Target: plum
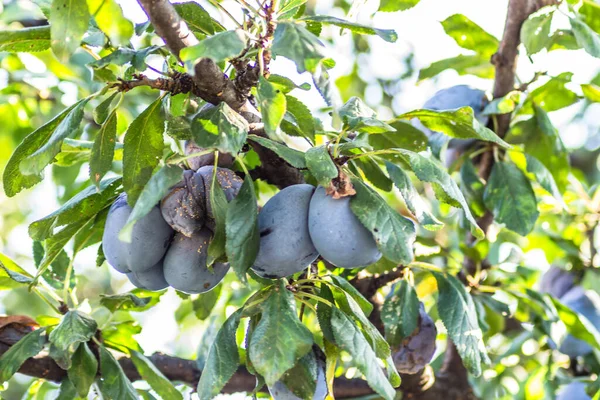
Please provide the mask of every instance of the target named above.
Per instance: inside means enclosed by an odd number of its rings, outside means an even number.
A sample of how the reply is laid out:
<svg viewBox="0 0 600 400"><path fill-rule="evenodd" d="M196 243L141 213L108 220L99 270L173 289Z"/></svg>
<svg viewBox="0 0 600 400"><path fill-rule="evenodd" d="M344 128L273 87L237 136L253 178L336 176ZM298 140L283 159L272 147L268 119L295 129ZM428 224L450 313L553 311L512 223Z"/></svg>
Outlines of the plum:
<svg viewBox="0 0 600 400"><path fill-rule="evenodd" d="M573 274L559 267L553 266L543 274L539 282L539 291L543 293L548 293L558 299L559 299L575 286L575 283Z"/></svg>
<svg viewBox="0 0 600 400"><path fill-rule="evenodd" d="M314 394L312 398L314 400L324 400L328 393L325 372L325 367L324 362L317 357L314 352L310 352L300 360L304 361L306 365L310 365L316 368L316 386ZM268 386L268 391L274 400L300 400L302 399L292 392L286 385L283 380L275 382L272 386ZM292 376L294 371L299 365L298 364L284 375L284 379L297 379L297 376Z"/></svg>
<svg viewBox="0 0 600 400"><path fill-rule="evenodd" d="M163 217L174 230L183 234L189 237L204 226L206 211L206 205L204 187L204 180L200 174L196 174L192 171L184 171L183 180L173 187L167 196L165 196L161 202L161 212Z"/></svg>
<svg viewBox="0 0 600 400"><path fill-rule="evenodd" d="M218 168L216 175L218 183L220 184L225 194L227 201L231 201L239 193L243 180L237 176L234 172L226 168ZM206 209L206 226L213 231L215 226L210 197L214 166L203 166L195 173L203 178Z"/></svg>
<svg viewBox="0 0 600 400"><path fill-rule="evenodd" d="M591 400L591 397L586 393L585 389L586 385L582 382L577 381L573 381L559 390L557 395L556 400Z"/></svg>
<svg viewBox="0 0 600 400"><path fill-rule="evenodd" d="M475 117L481 124L486 125L488 121L488 116L481 114L488 102L485 92L467 85L457 85L448 88L442 89L435 93L430 99L426 101L422 108L437 111L455 109L468 106L473 109ZM460 154L474 143L474 139L450 139L442 133L434 132L427 128L419 120L412 120L414 126L420 129L428 136L430 144L436 150L436 155L445 142L450 140L446 157L446 165L449 166L457 159Z"/></svg>
<svg viewBox="0 0 600 400"><path fill-rule="evenodd" d="M130 272L126 274L132 284L139 288L152 291L158 291L166 288L169 286L164 277L163 264L162 260L150 269L145 271L137 272Z"/></svg>
<svg viewBox="0 0 600 400"><path fill-rule="evenodd" d="M562 303L574 311L586 318L596 329L600 329L600 297L595 291L585 291L581 286L576 286L567 292L561 299ZM587 343L568 334L559 347L559 351L567 355L572 358L583 356L592 352L592 347Z"/></svg>
<svg viewBox="0 0 600 400"><path fill-rule="evenodd" d="M338 267L345 268L363 267L374 263L380 259L381 254L371 233L367 230L353 213L350 207L350 197L335 199L325 193L325 189L320 186L315 191L310 202L308 221L310 237L316 249L325 260Z"/></svg>
<svg viewBox="0 0 600 400"><path fill-rule="evenodd" d="M119 233L126 223L132 209L128 204L126 194L122 193L115 201L110 208L105 225L102 241L103 250L109 264L122 273L147 271L152 268L162 259L166 252L174 232L161 215L158 205L153 208L148 214L136 222L132 231L131 243L122 242L118 237Z"/></svg>
<svg viewBox="0 0 600 400"><path fill-rule="evenodd" d="M415 374L424 368L431 361L436 349L436 342L437 330L433 321L430 316L426 313L423 303L420 302L418 327L408 337L404 338L398 349L394 349L393 359L395 366L400 373L411 374Z"/></svg>
<svg viewBox="0 0 600 400"><path fill-rule="evenodd" d="M259 213L258 220L260 236L260 248L253 267L257 274L263 277L273 279L285 277L300 271L312 263L319 255L311 240L308 228L308 218L310 201L315 189L313 185L303 184L296 184L283 189L268 201Z"/></svg>
<svg viewBox="0 0 600 400"><path fill-rule="evenodd" d="M188 159L188 164L191 169L195 171L204 166L214 165L215 157L213 152ZM223 153L219 152L218 166L228 168L232 166L234 159L232 155L228 153ZM204 151L205 149L199 146L192 140L187 140L185 143L185 154L188 155Z"/></svg>
<svg viewBox="0 0 600 400"><path fill-rule="evenodd" d="M212 271L207 268L207 253L209 244L211 237L211 233L208 229L204 228L188 237L180 233L176 234L166 255L164 261L164 275L167 283L174 288L183 292L194 294L206 292L214 288L223 278L229 269L229 264L216 262L212 265Z"/></svg>

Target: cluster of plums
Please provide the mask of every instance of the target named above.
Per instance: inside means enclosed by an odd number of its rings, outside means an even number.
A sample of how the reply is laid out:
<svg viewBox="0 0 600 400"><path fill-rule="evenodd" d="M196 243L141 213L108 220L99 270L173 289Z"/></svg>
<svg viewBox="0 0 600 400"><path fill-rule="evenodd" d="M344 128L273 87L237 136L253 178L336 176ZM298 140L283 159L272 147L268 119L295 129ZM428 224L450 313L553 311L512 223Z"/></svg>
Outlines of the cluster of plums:
<svg viewBox="0 0 600 400"><path fill-rule="evenodd" d="M132 211L125 194L121 194L112 205L108 213L103 239L103 248L107 261L118 271L126 274L135 286L149 290L160 290L169 286L187 293L201 293L212 289L222 280L229 268L229 263L214 263L212 269L207 267L207 250L215 225L210 199L214 166L202 166L197 171L185 170L183 178L151 212L135 223L130 244L117 238ZM275 279L289 276L307 267L320 255L333 265L344 268L362 267L376 262L381 256L373 237L352 212L349 198L334 199L326 193L323 187L316 187L306 184L298 184L283 189L268 201L258 215L260 238L260 247L253 269L261 277ZM243 182L234 172L226 168L217 168L216 177L229 202L236 196Z"/></svg>

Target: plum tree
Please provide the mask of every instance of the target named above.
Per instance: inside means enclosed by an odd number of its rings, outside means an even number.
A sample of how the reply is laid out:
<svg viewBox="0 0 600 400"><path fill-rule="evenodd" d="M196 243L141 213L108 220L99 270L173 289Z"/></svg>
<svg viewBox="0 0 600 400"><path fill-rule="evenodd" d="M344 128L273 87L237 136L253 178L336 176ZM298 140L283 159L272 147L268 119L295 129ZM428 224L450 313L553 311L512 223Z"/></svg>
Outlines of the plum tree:
<svg viewBox="0 0 600 400"><path fill-rule="evenodd" d="M261 210L258 217L260 240L259 252L252 268L262 277L275 279L285 277L300 271L316 260L319 254L312 242L308 228L308 218L310 201L315 189L312 185L304 184L290 186L282 190L270 199Z"/></svg>
<svg viewBox="0 0 600 400"><path fill-rule="evenodd" d="M243 182L234 172L226 168L218 168L216 174L217 180L224 192L227 201L230 201L237 196ZM204 193L206 208L206 225L209 229L214 230L214 219L210 197L214 166L203 166L196 173L196 175L201 176L204 184Z"/></svg>
<svg viewBox="0 0 600 400"><path fill-rule="evenodd" d="M556 400L591 400L591 397L586 393L585 388L586 385L582 382L577 381L573 381L563 387L559 390L557 395Z"/></svg>
<svg viewBox="0 0 600 400"><path fill-rule="evenodd" d="M229 264L216 262L212 266L212 270L207 267L208 246L212 235L210 230L205 228L188 237L180 233L176 234L166 254L164 261L164 273L165 279L168 283L172 287L183 292L194 294L207 292L215 287L223 278L229 269Z"/></svg>
<svg viewBox="0 0 600 400"><path fill-rule="evenodd" d="M166 288L169 286L164 277L163 264L163 260L162 260L148 270L136 272L130 272L126 274L132 284L139 288L140 288L152 291L158 291Z"/></svg>
<svg viewBox="0 0 600 400"><path fill-rule="evenodd" d="M596 329L600 329L600 297L595 291L587 291L580 286L576 286L566 293L561 299L562 303L587 319ZM592 351L592 347L586 342L576 338L569 334L563 341L558 350L572 358L586 355Z"/></svg>
<svg viewBox="0 0 600 400"><path fill-rule="evenodd" d="M353 213L350 207L350 197L344 197L340 199L335 199L327 194L324 188L320 186L315 190L310 202L308 224L310 236L315 247L321 256L336 267L347 268L363 267L374 263L380 259L381 254L371 233L367 230Z"/></svg>
<svg viewBox="0 0 600 400"><path fill-rule="evenodd" d="M183 234L189 236L203 227L205 222L206 208L204 181L200 174L196 174L192 171L188 170L184 171L183 180L173 187L167 195L161 200L161 212L165 220L174 230Z"/></svg>
<svg viewBox="0 0 600 400"><path fill-rule="evenodd" d="M106 220L102 240L103 250L108 263L119 272L125 273L146 271L155 266L162 258L166 252L174 232L161 215L158 205L152 208L150 212L134 224L131 237L131 243L126 243L118 238L119 233L126 223L132 209L127 202L127 195L122 192L111 206Z"/></svg>
<svg viewBox="0 0 600 400"><path fill-rule="evenodd" d="M401 344L398 349L394 349L393 359L396 367L400 373L411 374L415 374L424 368L432 359L436 349L436 342L437 330L434 322L430 316L426 313L423 303L419 303L419 309L418 326L411 335L403 339Z"/></svg>
<svg viewBox="0 0 600 400"><path fill-rule="evenodd" d="M543 274L539 282L539 290L543 293L548 293L559 299L575 286L575 283L573 274L557 266L552 266Z"/></svg>

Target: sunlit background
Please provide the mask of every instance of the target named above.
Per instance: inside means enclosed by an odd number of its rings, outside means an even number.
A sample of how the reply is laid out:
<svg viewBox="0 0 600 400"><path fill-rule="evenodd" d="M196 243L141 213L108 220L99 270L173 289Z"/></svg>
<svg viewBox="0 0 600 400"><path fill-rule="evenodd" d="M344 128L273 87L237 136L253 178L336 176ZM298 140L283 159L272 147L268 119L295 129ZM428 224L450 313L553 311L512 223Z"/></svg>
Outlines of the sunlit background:
<svg viewBox="0 0 600 400"><path fill-rule="evenodd" d="M455 13L462 13L496 37L501 38L507 6L507 0L486 1L476 0L423 0L414 8L403 12L374 14L378 7L378 0L365 2L354 17L360 23L396 30L400 39L395 43L388 43L376 37L364 37L366 51L357 52L357 45L349 32L340 32L339 28L325 27L325 37L332 37L334 45L326 44L337 65L331 71L339 86L342 101L353 95L359 95L385 119L420 106L439 89L458 84L469 84L491 92L493 81L472 76L460 76L452 70L444 72L433 79L418 81L418 71L437 60L468 53L444 33L440 21ZM9 199L0 190L0 251L15 260L29 272L35 271L31 255L32 242L27 233L28 224L50 213L59 207L58 199L65 194L57 191L56 179L45 179L42 183ZM134 316L145 329L136 337L147 354L158 351L187 358L194 358L204 331L214 320L200 322L193 318L178 319L176 312L182 301L173 290L168 290L157 307ZM583 108L581 102L550 115L567 147L582 150L583 163L588 163L590 175L596 176L600 133L600 103ZM551 77L567 70L574 74L569 88L581 95L579 84L589 82L600 70L599 62L581 50L567 52L558 50L550 53L543 51L530 59L524 55L519 59L518 76L523 83L529 81L535 73L546 71ZM28 83L43 92L58 94L63 105L68 106L76 101L78 85L76 79L61 83L56 92L56 79L49 77L45 65L53 56L48 51L41 54L20 54L16 57L4 57L0 52L0 90L8 86L8 70L22 62L21 73ZM75 261L75 270L89 293L122 292L133 288L126 278L105 265L95 268L97 245L80 252ZM19 103L19 93L1 93L0 98L0 171L20 139L31 130L24 121L29 117L24 111L8 112L5 106ZM44 312L44 304L35 302L34 296L24 297L20 290L0 292L0 314L26 314L34 316ZM38 9L27 1L6 1L0 22L9 27L19 27L13 21L21 19L15 10L29 13L29 18L42 17ZM289 77L297 83L313 83L309 74L298 74L290 61L280 58L272 62L270 71ZM297 90L293 93L327 123L326 104L315 89L306 92ZM311 1L315 13L344 17L349 5L339 6L340 0ZM135 24L146 22L146 16L134 0L119 0L127 16ZM68 81L70 75L82 72L77 69L69 70L55 65L52 72ZM207 3L199 2L227 27L232 28L232 23ZM76 175L75 181L83 183L90 177L86 166L71 173ZM237 3L226 1L222 4L241 20ZM543 254L536 253L531 255L534 262L542 266L549 264ZM148 63L161 70L161 60L156 56L151 56ZM238 284L233 278L226 283L235 291ZM555 17L557 27L567 22ZM29 380L21 376L16 380L24 384ZM52 167L48 167L45 174L52 175ZM148 71L148 76L157 76L154 72ZM22 132L14 126L25 126ZM87 56L82 50L80 57Z"/></svg>

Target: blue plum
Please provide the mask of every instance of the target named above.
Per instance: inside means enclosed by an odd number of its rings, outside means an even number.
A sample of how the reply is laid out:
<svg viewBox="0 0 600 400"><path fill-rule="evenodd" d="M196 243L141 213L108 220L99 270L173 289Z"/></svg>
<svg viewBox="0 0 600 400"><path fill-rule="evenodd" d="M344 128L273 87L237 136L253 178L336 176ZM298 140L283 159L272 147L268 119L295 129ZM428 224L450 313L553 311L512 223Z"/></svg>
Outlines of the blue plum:
<svg viewBox="0 0 600 400"><path fill-rule="evenodd" d="M214 165L215 157L213 152L188 159L188 164L191 169L195 171L204 166L209 166ZM234 159L232 155L228 153L223 153L219 152L218 166L228 168L232 166ZM207 150L199 146L192 140L185 141L185 154L188 155L201 152Z"/></svg>
<svg viewBox="0 0 600 400"><path fill-rule="evenodd" d="M543 293L548 293L558 299L559 299L575 286L575 282L573 274L557 266L551 266L542 276L539 282L539 290Z"/></svg>
<svg viewBox="0 0 600 400"><path fill-rule="evenodd" d="M216 174L218 184L219 183L225 194L227 201L231 201L239 193L243 180L237 176L234 172L226 168L218 168ZM215 226L210 197L214 167L212 166L203 166L195 173L203 178L204 186L204 193L206 208L206 226L213 231Z"/></svg>
<svg viewBox="0 0 600 400"><path fill-rule="evenodd" d="M560 300L564 304L588 320L596 329L600 329L600 297L595 291L585 291L581 286L576 286L565 294ZM592 347L587 343L568 334L559 347L559 351L567 355L572 358L583 356L592 352Z"/></svg>
<svg viewBox="0 0 600 400"><path fill-rule="evenodd" d="M310 201L315 189L312 185L304 184L290 186L280 191L267 202L260 212L258 218L260 237L260 247L253 269L259 275L266 278L275 279L285 277L298 272L310 265L319 255L311 240L308 228L308 217Z"/></svg>
<svg viewBox="0 0 600 400"><path fill-rule="evenodd" d="M321 256L336 267L347 268L363 267L374 263L380 259L381 254L372 235L362 224L352 211L350 207L350 197L335 199L327 194L324 188L320 186L315 190L310 202L308 222L310 236L315 247Z"/></svg>
<svg viewBox="0 0 600 400"><path fill-rule="evenodd" d="M420 303L419 312L419 321L418 326L412 334L408 337L404 338L399 348L394 349L393 359L398 372L406 374L415 374L423 369L432 359L436 349L436 341L437 331L434 322L426 312L423 303Z"/></svg>
<svg viewBox="0 0 600 400"><path fill-rule="evenodd" d="M179 233L174 238L164 260L164 272L165 278L169 285L178 290L188 293L194 294L207 292L212 289L222 280L229 269L229 264L215 262L212 267L212 271L207 268L207 253L209 244L211 237L211 233L208 229L204 228L189 237Z"/></svg>
<svg viewBox="0 0 600 400"><path fill-rule="evenodd" d="M558 390L556 400L591 400L591 397L586 393L585 388L586 386L583 382L574 381Z"/></svg>
<svg viewBox="0 0 600 400"><path fill-rule="evenodd" d="M118 237L119 233L126 223L132 209L127 203L127 195L123 192L112 205L108 213L102 240L103 251L109 264L122 273L146 271L155 266L162 258L166 252L174 232L161 215L158 205L153 208L148 214L134 224L132 234L131 243L122 242Z"/></svg>
<svg viewBox="0 0 600 400"><path fill-rule="evenodd" d="M150 269L145 271L137 272L130 272L126 274L132 284L139 288L152 291L158 291L166 288L169 286L164 277L163 264L162 260Z"/></svg>
<svg viewBox="0 0 600 400"><path fill-rule="evenodd" d="M161 202L161 212L164 218L173 229L189 237L204 226L206 213L206 207L204 187L204 181L201 175L188 170L184 172L182 181L175 185L168 194Z"/></svg>

